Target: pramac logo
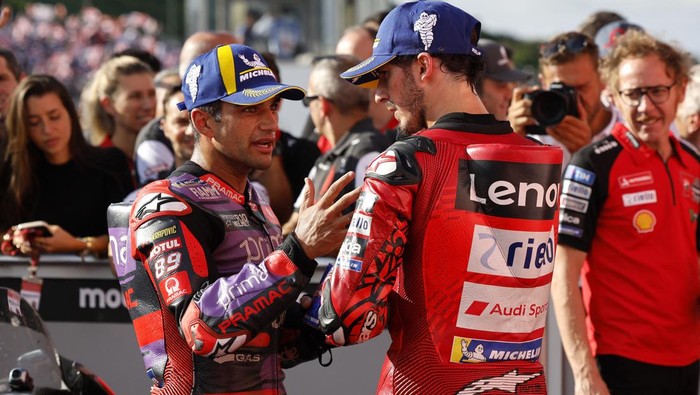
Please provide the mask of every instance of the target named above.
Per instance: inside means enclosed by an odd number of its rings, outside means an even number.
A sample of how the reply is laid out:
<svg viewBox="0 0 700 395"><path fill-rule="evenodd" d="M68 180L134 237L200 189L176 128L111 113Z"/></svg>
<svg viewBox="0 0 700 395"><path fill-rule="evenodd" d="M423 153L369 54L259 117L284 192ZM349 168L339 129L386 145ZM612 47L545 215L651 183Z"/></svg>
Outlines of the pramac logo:
<svg viewBox="0 0 700 395"><path fill-rule="evenodd" d="M161 281L159 284L160 291L162 296L165 301L166 305L170 305L173 302L184 296L189 295L192 293L191 287L187 272L181 271Z"/></svg>

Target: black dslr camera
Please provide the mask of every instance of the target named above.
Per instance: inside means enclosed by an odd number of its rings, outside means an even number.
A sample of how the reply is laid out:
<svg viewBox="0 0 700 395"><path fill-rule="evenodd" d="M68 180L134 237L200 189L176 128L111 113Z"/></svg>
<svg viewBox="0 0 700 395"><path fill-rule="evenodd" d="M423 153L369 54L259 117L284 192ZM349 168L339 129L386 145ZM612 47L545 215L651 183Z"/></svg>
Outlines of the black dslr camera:
<svg viewBox="0 0 700 395"><path fill-rule="evenodd" d="M562 83L551 83L549 90L538 90L525 94L524 97L531 99L531 114L539 125L529 125L525 127L526 133L543 135L547 134L544 128L559 124L567 114L578 117L577 102L577 95L575 89Z"/></svg>

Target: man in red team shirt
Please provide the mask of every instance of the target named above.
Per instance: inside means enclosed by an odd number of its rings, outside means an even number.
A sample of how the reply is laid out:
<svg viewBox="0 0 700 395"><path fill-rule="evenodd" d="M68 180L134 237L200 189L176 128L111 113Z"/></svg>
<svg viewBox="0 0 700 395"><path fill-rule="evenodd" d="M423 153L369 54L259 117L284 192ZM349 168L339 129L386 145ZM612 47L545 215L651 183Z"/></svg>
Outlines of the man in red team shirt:
<svg viewBox="0 0 700 395"><path fill-rule="evenodd" d="M698 266L697 221L700 198L700 168L697 152L669 133L669 127L684 96L688 72L688 55L642 32L631 31L618 38L615 46L603 64L603 76L624 121L613 128L611 135L576 152L565 172L561 200L560 236L552 287L552 298L564 347L574 374L577 394L697 394L700 350L700 290ZM579 292L579 276L583 287Z"/></svg>
<svg viewBox="0 0 700 395"><path fill-rule="evenodd" d="M514 133L508 123L489 114L475 92L474 83L485 65L477 45L481 26L471 15L442 1L418 1L397 6L381 23L372 56L340 76L359 86L376 87L375 101L384 104L398 119L401 138L369 165L347 236L329 277L324 281L319 319L328 341L339 346L360 343L380 334L387 325L393 339L382 369L377 392L403 394L546 393L545 379L540 357L557 230L558 192L562 156L561 149L544 146Z"/></svg>

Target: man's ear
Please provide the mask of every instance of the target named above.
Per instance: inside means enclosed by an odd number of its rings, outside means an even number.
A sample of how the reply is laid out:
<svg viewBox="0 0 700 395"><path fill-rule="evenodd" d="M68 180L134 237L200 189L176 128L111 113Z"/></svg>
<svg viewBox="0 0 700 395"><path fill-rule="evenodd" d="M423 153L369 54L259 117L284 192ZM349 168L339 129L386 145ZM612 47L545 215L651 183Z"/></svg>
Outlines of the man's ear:
<svg viewBox="0 0 700 395"><path fill-rule="evenodd" d="M418 75L416 80L423 80L426 78L430 78L433 74L435 67L439 67L439 62L436 62L434 58L427 53L424 52L417 55L417 59L414 65L417 69Z"/></svg>
<svg viewBox="0 0 700 395"><path fill-rule="evenodd" d="M333 111L333 106L331 102L329 100L322 96L321 95L318 99L320 107L321 115L323 117L328 117Z"/></svg>
<svg viewBox="0 0 700 395"><path fill-rule="evenodd" d="M198 108L196 108L190 111L190 117L192 126L195 130L195 132L198 132L204 136L211 138L214 136L214 130L212 126L213 119L208 113Z"/></svg>

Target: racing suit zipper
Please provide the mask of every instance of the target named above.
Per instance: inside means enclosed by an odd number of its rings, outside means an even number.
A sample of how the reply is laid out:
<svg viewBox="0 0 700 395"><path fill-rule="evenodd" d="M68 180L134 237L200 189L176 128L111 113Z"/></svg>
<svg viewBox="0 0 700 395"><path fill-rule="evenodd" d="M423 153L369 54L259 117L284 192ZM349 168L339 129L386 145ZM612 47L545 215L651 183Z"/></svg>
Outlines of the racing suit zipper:
<svg viewBox="0 0 700 395"><path fill-rule="evenodd" d="M664 167L669 180L672 197L673 205L676 206L676 198L673 180L672 177L670 170L668 166L668 161L664 161Z"/></svg>

